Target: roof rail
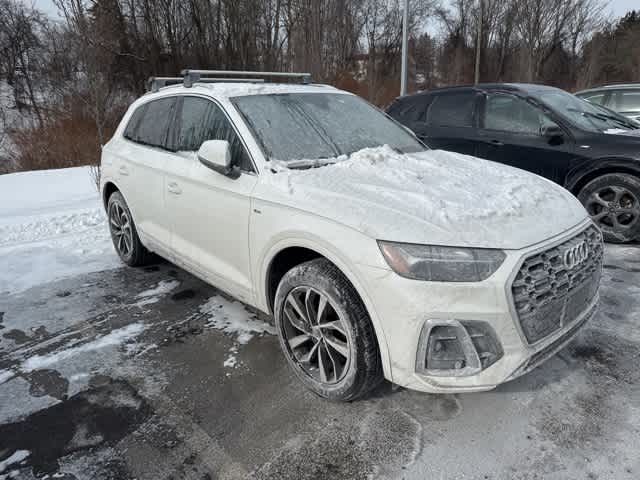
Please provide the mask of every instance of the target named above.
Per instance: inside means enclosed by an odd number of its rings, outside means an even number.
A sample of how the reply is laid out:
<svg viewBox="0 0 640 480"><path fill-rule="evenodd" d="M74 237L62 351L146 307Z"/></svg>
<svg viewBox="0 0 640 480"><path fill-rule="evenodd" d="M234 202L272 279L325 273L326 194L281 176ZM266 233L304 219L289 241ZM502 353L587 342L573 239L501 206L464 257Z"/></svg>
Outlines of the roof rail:
<svg viewBox="0 0 640 480"><path fill-rule="evenodd" d="M206 81L211 79L201 77L208 76L227 77L231 76L240 77L253 77L264 81L265 77L293 78L298 79L304 84L311 84L311 73L265 72L252 71L214 70L200 70L186 69L181 72L184 78L184 86L188 88L192 87L193 83ZM234 81L249 82L253 80L250 78L237 79Z"/></svg>
<svg viewBox="0 0 640 480"><path fill-rule="evenodd" d="M153 93L157 92L162 88L169 85L174 85L181 84L185 81L183 77L150 77L148 81L148 89ZM201 83L251 83L264 83L264 79L255 79L233 78L205 78L197 81Z"/></svg>

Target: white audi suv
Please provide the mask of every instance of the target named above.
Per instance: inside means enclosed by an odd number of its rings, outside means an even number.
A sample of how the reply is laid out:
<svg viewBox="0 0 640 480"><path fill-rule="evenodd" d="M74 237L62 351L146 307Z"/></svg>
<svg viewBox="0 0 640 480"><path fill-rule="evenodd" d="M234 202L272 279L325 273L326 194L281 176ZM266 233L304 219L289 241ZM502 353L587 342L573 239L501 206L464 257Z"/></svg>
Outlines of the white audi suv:
<svg viewBox="0 0 640 480"><path fill-rule="evenodd" d="M426 392L464 392L488 390L527 372L562 348L596 311L603 253L602 235L579 202L570 193L547 180L521 170L459 154L429 150L409 132L358 96L324 85L228 82L199 78L209 72L186 71L184 83L155 88L132 104L111 140L103 147L101 187L114 245L123 262L131 266L145 264L153 251L247 304L273 316L283 354L300 381L318 395L337 400L353 400L366 394L384 378L398 385Z"/></svg>

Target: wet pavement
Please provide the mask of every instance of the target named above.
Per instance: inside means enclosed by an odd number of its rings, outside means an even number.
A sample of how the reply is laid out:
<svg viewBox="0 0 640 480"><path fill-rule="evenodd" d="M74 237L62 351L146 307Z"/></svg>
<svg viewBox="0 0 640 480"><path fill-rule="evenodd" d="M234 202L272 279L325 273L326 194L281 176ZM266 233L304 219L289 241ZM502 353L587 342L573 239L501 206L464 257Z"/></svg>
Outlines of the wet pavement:
<svg viewBox="0 0 640 480"><path fill-rule="evenodd" d="M607 246L600 312L567 348L535 371L492 392L454 395L427 395L384 384L366 400L346 404L327 402L302 389L285 364L267 318L256 315L185 272L165 262L143 269L122 268L70 278L11 295L0 293L0 478L125 479L205 479L226 478L286 479L400 478L409 479L640 479L640 259L640 248Z"/></svg>

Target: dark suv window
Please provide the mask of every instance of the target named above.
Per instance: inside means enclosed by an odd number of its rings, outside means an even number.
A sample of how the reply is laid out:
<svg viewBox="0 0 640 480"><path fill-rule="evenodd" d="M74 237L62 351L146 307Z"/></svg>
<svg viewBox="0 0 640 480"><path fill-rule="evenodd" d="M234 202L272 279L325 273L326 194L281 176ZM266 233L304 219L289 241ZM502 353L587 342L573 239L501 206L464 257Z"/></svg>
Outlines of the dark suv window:
<svg viewBox="0 0 640 480"><path fill-rule="evenodd" d="M141 144L162 148L166 147L167 130L173 113L173 108L175 104L175 98L161 98L163 99L154 100L140 107L132 116L131 120L127 126L124 135L128 139Z"/></svg>
<svg viewBox="0 0 640 480"><path fill-rule="evenodd" d="M434 98L428 109L426 121L429 126L468 127L473 127L473 113L475 105L476 93L472 92L449 93L438 95Z"/></svg>
<svg viewBox="0 0 640 480"><path fill-rule="evenodd" d="M230 143L232 160L234 164L247 171L253 171L252 163L239 137L223 111L213 102L204 98L187 96L182 97L181 106L177 115L173 146L175 150L184 151L197 151L205 140L226 140Z"/></svg>
<svg viewBox="0 0 640 480"><path fill-rule="evenodd" d="M512 95L499 93L490 93L487 97L485 109L484 126L487 130L493 130L509 132L532 135L539 135L543 127L558 125L539 109L525 100Z"/></svg>

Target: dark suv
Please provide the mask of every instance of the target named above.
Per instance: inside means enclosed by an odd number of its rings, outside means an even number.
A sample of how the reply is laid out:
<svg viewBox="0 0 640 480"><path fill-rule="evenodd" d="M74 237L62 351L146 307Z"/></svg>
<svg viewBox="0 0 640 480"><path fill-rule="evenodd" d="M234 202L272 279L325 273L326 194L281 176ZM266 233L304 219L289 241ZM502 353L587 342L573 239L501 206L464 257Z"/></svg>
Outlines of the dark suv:
<svg viewBox="0 0 640 480"><path fill-rule="evenodd" d="M387 113L410 129L431 148L448 150L496 161L536 173L564 186L577 196L603 231L606 240L612 242L626 242L640 238L640 125L604 107L590 103L559 89L540 85L518 84L481 84L476 86L443 88L399 98L389 108Z"/></svg>

